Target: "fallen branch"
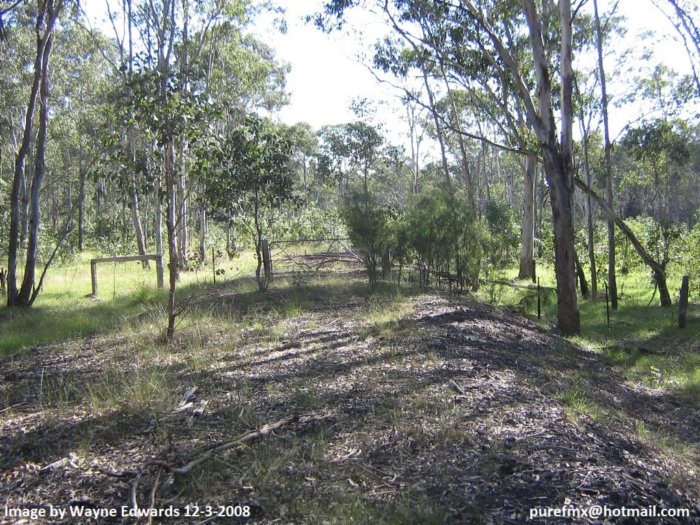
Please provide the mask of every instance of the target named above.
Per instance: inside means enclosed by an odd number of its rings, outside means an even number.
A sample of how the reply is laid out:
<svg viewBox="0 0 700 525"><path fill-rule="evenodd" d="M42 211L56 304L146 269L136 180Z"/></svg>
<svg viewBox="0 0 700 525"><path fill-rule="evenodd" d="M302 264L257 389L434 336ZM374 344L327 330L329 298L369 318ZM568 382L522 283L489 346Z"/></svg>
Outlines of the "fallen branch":
<svg viewBox="0 0 700 525"><path fill-rule="evenodd" d="M248 441L258 438L263 437L287 424L297 420L299 416L293 415L281 419L275 422L266 424L256 430L242 434L238 438L210 449L180 468L169 468L170 471L177 475L186 475L193 469L212 458L215 455L235 447ZM161 466L166 466L159 463L157 463Z"/></svg>
<svg viewBox="0 0 700 525"><path fill-rule="evenodd" d="M145 469L152 467L158 467L176 475L185 475L198 466L212 458L215 455L257 438L263 437L285 425L299 419L297 415L292 415L271 423L267 423L258 429L245 433L233 440L216 445L208 448L197 457L181 467L177 468L166 462L159 460L153 460L146 463L136 471L129 471L117 472L97 466L93 468L99 472L112 477L121 478L134 478L131 491L132 507L135 505L135 497L140 479Z"/></svg>
<svg viewBox="0 0 700 525"><path fill-rule="evenodd" d="M462 395L466 395L466 393L463 388L460 387L454 380L450 380L450 384L454 390L458 393Z"/></svg>

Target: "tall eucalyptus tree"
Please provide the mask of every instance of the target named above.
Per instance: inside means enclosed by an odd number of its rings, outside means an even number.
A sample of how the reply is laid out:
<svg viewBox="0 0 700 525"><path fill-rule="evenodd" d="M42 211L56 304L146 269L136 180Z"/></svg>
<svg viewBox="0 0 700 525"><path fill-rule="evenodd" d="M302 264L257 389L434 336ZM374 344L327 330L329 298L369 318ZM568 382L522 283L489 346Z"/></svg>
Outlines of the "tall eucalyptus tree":
<svg viewBox="0 0 700 525"><path fill-rule="evenodd" d="M419 0L390 2L386 0L376 2L384 12L393 7L399 15L393 18L408 25L431 19L437 34L453 47L457 59L477 66L452 70L470 82L477 82L485 67L494 71L485 91L490 100L502 101L498 91L511 92L522 108L527 126L523 143L536 143L529 149L541 158L550 191L554 235L555 263L558 297L558 328L563 334L571 335L580 332L580 318L576 288L574 236L572 205L574 188L573 143L573 34L571 1L544 1L539 8L534 0L525 0L521 3L508 0L494 0L483 2L440 0L430 2ZM325 22L332 18L342 20L346 10L358 4L360 0L330 0L325 3ZM520 61L511 44L521 36L527 43L528 61ZM434 47L424 45L421 49L437 58ZM427 39L422 37L420 41L423 45ZM559 119L554 117L558 107Z"/></svg>
<svg viewBox="0 0 700 525"><path fill-rule="evenodd" d="M35 29L36 37L36 53L33 68L33 77L25 117L21 143L16 154L10 205L11 209L8 254L7 297L7 306L31 306L39 293L42 282L35 283L38 248L38 239L41 216L40 203L40 194L46 170L45 163L49 115L49 99L50 87L49 68L56 25L60 14L65 4L64 0L37 0ZM17 285L17 272L21 210L20 195L25 183L25 163L32 147L34 148L34 167L29 198L29 225L24 272L20 289ZM39 103L38 128L36 139L32 140L37 99Z"/></svg>

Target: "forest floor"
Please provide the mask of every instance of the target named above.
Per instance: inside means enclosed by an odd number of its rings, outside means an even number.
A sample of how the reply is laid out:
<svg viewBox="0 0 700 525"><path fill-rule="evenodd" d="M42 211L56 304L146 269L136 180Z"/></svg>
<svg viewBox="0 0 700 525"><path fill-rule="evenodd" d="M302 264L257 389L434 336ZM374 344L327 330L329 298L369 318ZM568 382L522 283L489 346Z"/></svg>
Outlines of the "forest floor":
<svg viewBox="0 0 700 525"><path fill-rule="evenodd" d="M524 523L535 508L608 506L609 510L688 508L692 518L656 519L656 523L699 523L700 414L694 397L630 381L598 351L573 344L519 314L480 303L469 296L383 285L371 292L357 277L275 283L264 295L234 282L219 286L191 303L171 345L158 343L162 307L149 302L120 329L48 345L0 359L0 519L4 523L147 523L151 520L127 517L134 507L166 514L152 523L408 524L453 523ZM650 523L644 518L597 519L582 516L576 523ZM248 432L278 422L277 428L263 436L243 436ZM22 520L18 512L54 513L53 517ZM700 344L692 343L676 351L699 352ZM569 523L573 520L553 518L533 523ZM186 474L174 471L200 459ZM86 513L103 513L101 518L85 518ZM232 516L250 511L249 519Z"/></svg>

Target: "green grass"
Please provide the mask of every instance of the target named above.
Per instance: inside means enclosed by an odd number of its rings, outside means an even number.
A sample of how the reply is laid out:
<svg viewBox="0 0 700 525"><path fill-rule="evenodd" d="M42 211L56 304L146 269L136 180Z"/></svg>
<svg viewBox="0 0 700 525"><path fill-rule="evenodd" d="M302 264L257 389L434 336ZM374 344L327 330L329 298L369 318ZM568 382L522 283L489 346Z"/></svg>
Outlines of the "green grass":
<svg viewBox="0 0 700 525"><path fill-rule="evenodd" d="M152 321L163 323L167 291L157 289L155 267L144 270L140 263L105 263L98 265L98 299L89 297L91 293L90 259L96 254L84 253L71 265L52 267L49 271L41 292L31 308L7 308L3 300L0 306L0 356L16 354L35 347L100 333L109 333L121 330L134 322L144 320L144 316L150 316ZM210 266L199 270L181 273L181 280L178 286L178 299L182 301L193 295L204 293L213 286L213 276ZM217 285L228 282L242 271L250 272L252 258L250 254L246 254L231 261L217 260L217 266L227 270L226 274L217 276Z"/></svg>
<svg viewBox="0 0 700 525"><path fill-rule="evenodd" d="M570 387L557 393L556 396L567 408L567 413L573 420L580 414L585 414L595 420L600 419L603 414L601 408L590 398L586 388L581 382L575 381Z"/></svg>
<svg viewBox="0 0 700 525"><path fill-rule="evenodd" d="M678 304L667 307L660 307L658 291L651 302L653 288L647 271L638 271L618 275L619 309L614 311L609 309L610 323L607 318L604 282L599 282L600 290L596 300L579 299L582 333L571 341L602 352L612 365L618 367L630 381L640 382L654 388L660 388L688 395L700 400L700 309L690 307L686 329L678 329ZM524 314L534 317L537 311L537 291L489 282L482 287L479 294L482 299L496 305L514 308ZM543 291L541 298L542 317L540 322L548 328L556 325L556 294ZM553 287L555 283L552 267L538 265L541 286ZM528 286L529 282L517 280L517 269L509 269L498 273L492 280L512 281L521 286ZM680 277L671 275L668 280L671 296L675 296L680 285Z"/></svg>

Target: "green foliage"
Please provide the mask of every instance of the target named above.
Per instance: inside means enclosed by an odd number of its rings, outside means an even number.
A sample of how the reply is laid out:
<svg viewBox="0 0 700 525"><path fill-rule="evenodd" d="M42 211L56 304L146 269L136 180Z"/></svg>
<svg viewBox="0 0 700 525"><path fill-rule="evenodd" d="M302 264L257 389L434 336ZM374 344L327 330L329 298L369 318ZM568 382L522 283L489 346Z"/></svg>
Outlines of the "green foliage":
<svg viewBox="0 0 700 525"><path fill-rule="evenodd" d="M258 265L256 273L260 289L267 289L268 276L261 273L263 262L262 244L265 237L265 217L285 202L293 199L293 176L291 168L291 143L270 122L249 114L241 126L228 135L218 147L212 161L208 160L201 169L206 185L205 196L218 215L230 221L238 214L247 214L252 220L252 236L258 261Z"/></svg>
<svg viewBox="0 0 700 525"><path fill-rule="evenodd" d="M392 213L387 207L382 205L374 195L360 191L354 191L348 196L341 210L341 216L347 228L349 236L354 245L362 251L363 259L368 275L370 284L374 286L377 281L377 267L384 254L390 251L396 247L396 232L392 219Z"/></svg>
<svg viewBox="0 0 700 525"><path fill-rule="evenodd" d="M491 241L488 247L491 264L498 267L506 266L512 262L514 251L518 248L520 237L520 227L517 222L515 211L507 202L497 201L492 200L486 203L485 217L491 236Z"/></svg>
<svg viewBox="0 0 700 525"><path fill-rule="evenodd" d="M325 209L318 206L312 201L307 205L295 210L284 217L276 216L270 222L271 239L276 240L330 239L343 237L347 235L338 209L334 208Z"/></svg>
<svg viewBox="0 0 700 525"><path fill-rule="evenodd" d="M289 166L291 151L290 143L273 129L268 122L254 115L246 116L245 123L228 135L218 146L214 152L213 159L209 160L203 169L206 185L206 198L215 210L227 218L235 217L243 208L252 212L254 207L275 207L292 198L292 174Z"/></svg>
<svg viewBox="0 0 700 525"><path fill-rule="evenodd" d="M409 204L404 223L406 241L421 263L431 271L454 278L461 288L467 285L477 289L484 250L489 238L486 227L476 216L475 212L470 208L464 195L460 194L453 195L442 189L433 189L412 199Z"/></svg>

